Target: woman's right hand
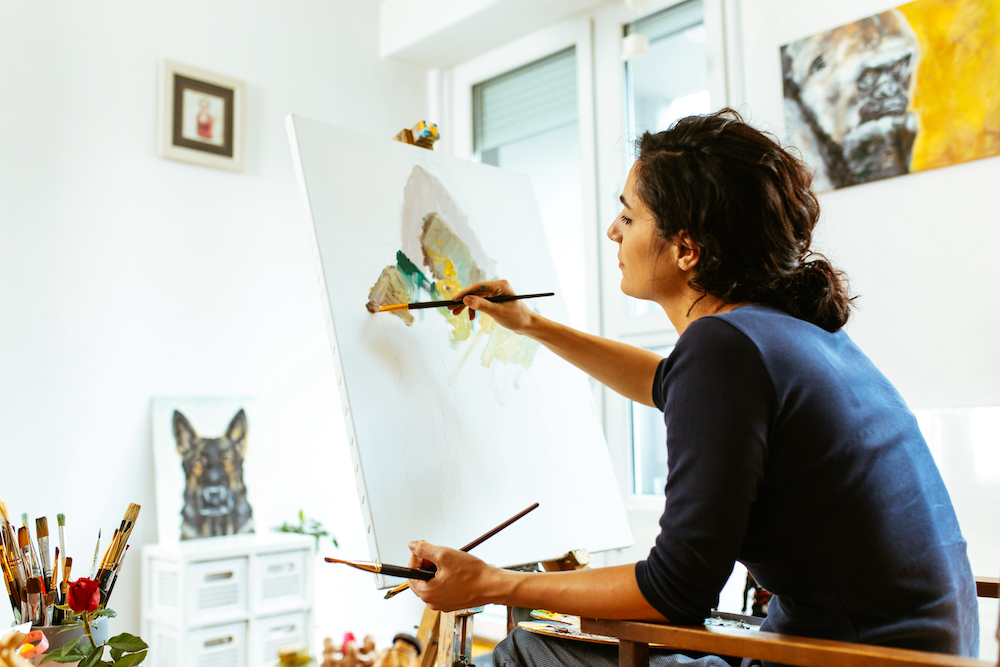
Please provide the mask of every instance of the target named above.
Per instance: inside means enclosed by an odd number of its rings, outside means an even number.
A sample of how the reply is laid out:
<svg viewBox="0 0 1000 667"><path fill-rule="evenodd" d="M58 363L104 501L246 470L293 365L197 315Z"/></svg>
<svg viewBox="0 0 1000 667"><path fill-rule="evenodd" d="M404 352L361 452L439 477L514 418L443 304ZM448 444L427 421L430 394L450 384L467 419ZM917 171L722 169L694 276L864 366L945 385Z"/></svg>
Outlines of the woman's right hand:
<svg viewBox="0 0 1000 667"><path fill-rule="evenodd" d="M516 296L516 293L506 280L496 280L476 283L460 291L454 295L453 300L462 300L465 304L452 309L453 315L459 315L467 306L469 310L469 320L474 319L477 311L481 312L490 316L502 326L516 333L525 333L535 315L525 304L522 300L511 301L503 303L495 303L488 301L485 297L499 296L507 294Z"/></svg>

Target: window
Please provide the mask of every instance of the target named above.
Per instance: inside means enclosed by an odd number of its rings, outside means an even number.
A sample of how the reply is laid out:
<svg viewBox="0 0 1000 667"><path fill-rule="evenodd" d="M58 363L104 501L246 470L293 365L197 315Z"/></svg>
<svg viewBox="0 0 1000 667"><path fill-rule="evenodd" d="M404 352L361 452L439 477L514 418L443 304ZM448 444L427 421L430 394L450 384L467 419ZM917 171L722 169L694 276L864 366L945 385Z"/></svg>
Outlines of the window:
<svg viewBox="0 0 1000 667"><path fill-rule="evenodd" d="M629 135L637 136L644 131L657 132L666 129L679 118L711 111L707 63L706 35L702 2L694 0L633 22L625 27L625 35L640 34L649 40L649 54L631 59L626 64L626 99Z"/></svg>
<svg viewBox="0 0 1000 667"><path fill-rule="evenodd" d="M556 270L572 324L578 328L587 328L586 291L571 287L586 284L584 218L581 182L576 49L572 47L473 86L474 153L481 162L526 174L532 182Z"/></svg>
<svg viewBox="0 0 1000 667"><path fill-rule="evenodd" d="M624 31L626 36L638 34L649 40L649 50L647 54L627 60L625 67L625 89L628 136L635 139L645 132L657 132L667 129L677 120L688 115L706 113L711 110L707 64L706 36L702 1L694 0L638 20L625 26ZM629 314L634 315L646 315L658 313L658 306L651 302L628 298ZM629 150L628 163L634 161L636 155L634 150Z"/></svg>
<svg viewBox="0 0 1000 667"><path fill-rule="evenodd" d="M631 407L632 462L633 493L640 495L663 495L668 470L665 447L667 434L662 412L655 408L632 402ZM664 357L668 356L673 347L658 347L651 350Z"/></svg>

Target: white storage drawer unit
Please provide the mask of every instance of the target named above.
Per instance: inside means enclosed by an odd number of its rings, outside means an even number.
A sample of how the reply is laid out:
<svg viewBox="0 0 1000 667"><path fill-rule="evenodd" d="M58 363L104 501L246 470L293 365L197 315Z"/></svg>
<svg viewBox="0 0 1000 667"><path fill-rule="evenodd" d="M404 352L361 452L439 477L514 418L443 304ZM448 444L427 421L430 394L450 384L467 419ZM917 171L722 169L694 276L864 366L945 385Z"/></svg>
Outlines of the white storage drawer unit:
<svg viewBox="0 0 1000 667"><path fill-rule="evenodd" d="M201 539L166 545L148 545L144 548L142 585L143 637L150 643L150 667L274 667L279 647L293 642L312 643L312 626L314 542L311 537L268 533L264 534Z"/></svg>

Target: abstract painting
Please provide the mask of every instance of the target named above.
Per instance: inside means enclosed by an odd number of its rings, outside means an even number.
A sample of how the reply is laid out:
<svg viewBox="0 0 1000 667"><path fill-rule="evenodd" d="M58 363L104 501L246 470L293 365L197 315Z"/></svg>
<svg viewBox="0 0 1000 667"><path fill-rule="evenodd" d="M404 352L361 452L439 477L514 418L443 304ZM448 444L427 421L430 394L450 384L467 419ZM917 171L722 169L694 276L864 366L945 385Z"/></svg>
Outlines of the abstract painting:
<svg viewBox="0 0 1000 667"><path fill-rule="evenodd" d="M541 507L475 550L477 555L497 565L514 565L562 557L572 549L605 550L630 545L631 534L588 380L582 373L533 340L513 333L481 313L473 320L443 309L379 311L376 306L448 299L462 288L481 280L506 279L521 293L556 292L556 297L532 300L529 308L559 322L568 319L530 182L525 176L292 115L288 122L297 171L313 236L346 433L372 560L404 564L410 556L406 544L415 538L458 547L538 501Z"/></svg>
<svg viewBox="0 0 1000 667"><path fill-rule="evenodd" d="M817 176L813 186L819 191L833 189L1000 155L1000 0L919 0L781 47L786 128L789 143L799 149Z"/></svg>
<svg viewBox="0 0 1000 667"><path fill-rule="evenodd" d="M369 293L369 310L376 313L379 306L410 303L421 300L422 294L433 300L449 300L463 288L480 281L496 278L495 263L482 248L466 216L456 205L441 182L419 165L414 167L403 190L402 224L401 235L406 252L402 249L396 252L396 264L384 268ZM530 368L537 345L532 339L516 335L495 323L488 315L481 315L473 322L466 314L454 315L448 309L440 308L432 311L448 323L450 341L455 349L465 344L465 351L450 377L453 381L472 352L485 338L480 363L488 369L494 361ZM414 317L407 309L393 312L410 327L413 323Z"/></svg>

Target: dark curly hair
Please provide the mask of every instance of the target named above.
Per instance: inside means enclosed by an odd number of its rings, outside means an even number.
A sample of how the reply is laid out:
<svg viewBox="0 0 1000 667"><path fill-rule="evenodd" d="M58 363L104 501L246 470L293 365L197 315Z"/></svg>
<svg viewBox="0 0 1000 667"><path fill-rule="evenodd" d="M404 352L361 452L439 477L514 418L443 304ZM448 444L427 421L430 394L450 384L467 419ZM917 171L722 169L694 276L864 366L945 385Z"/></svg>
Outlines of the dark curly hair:
<svg viewBox="0 0 1000 667"><path fill-rule="evenodd" d="M823 257L810 251L811 235L819 216L819 203L811 188L812 175L803 164L770 137L747 125L735 110L725 109L713 114L683 118L666 131L644 134L637 142L636 195L652 213L662 237L669 240L684 230L701 249L701 256L689 285L700 292L714 295L726 303L753 302L768 304L832 332L841 328L848 319L853 299L849 294L846 276Z"/></svg>

